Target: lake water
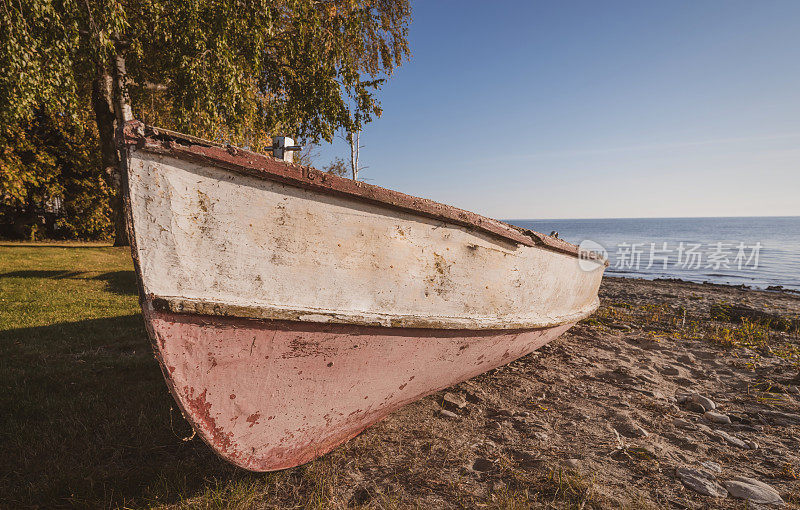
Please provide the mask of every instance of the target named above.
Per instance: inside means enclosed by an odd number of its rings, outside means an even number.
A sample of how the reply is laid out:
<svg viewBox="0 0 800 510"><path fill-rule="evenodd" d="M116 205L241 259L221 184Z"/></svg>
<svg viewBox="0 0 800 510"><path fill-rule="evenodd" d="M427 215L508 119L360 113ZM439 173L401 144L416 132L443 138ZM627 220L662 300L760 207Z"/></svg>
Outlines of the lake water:
<svg viewBox="0 0 800 510"><path fill-rule="evenodd" d="M513 224L547 234L557 230L560 238L576 244L591 241L598 243L606 250L610 264L606 275L647 278L678 278L690 281L745 285L757 288L779 286L800 291L800 217L739 217L735 218L678 218L555 220L506 220Z"/></svg>

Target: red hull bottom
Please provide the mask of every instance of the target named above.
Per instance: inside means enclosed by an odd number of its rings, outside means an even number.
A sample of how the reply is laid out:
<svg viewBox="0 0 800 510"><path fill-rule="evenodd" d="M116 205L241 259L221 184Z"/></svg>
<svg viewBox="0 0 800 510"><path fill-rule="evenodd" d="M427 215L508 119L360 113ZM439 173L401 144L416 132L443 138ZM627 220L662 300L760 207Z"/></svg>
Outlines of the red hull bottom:
<svg viewBox="0 0 800 510"><path fill-rule="evenodd" d="M443 330L371 327L350 325L256 320L187 315L150 311L145 307L145 317L171 391L196 431L224 459L251 471L269 471L297 466L324 454L405 404L528 354L566 331L572 324L537 330Z"/></svg>

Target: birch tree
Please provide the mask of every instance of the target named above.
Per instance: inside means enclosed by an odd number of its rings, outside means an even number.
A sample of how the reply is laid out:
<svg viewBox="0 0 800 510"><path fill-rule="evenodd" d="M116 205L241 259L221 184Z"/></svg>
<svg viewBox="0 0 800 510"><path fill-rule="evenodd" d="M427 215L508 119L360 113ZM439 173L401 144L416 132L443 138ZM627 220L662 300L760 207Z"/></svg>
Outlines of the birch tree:
<svg viewBox="0 0 800 510"><path fill-rule="evenodd" d="M73 115L83 105L91 105L99 135L101 159L117 198L113 201L116 244L127 244L120 190L119 157L114 140L115 128L131 114L162 126L259 150L266 145L271 134L283 133L313 141L331 140L338 129L354 132L382 112L376 94L382 82L409 56L407 33L411 11L407 0L2 0L0 10L0 122L26 121L40 108L51 115Z"/></svg>

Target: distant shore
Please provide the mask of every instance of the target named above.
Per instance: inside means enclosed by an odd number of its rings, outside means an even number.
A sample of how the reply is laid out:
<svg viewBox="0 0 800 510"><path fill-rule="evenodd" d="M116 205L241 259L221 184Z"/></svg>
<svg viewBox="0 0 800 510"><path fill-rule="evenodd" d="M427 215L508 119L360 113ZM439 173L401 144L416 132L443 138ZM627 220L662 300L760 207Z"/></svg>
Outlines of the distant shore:
<svg viewBox="0 0 800 510"><path fill-rule="evenodd" d="M740 284L719 283L708 281L697 281L679 278L673 278L657 277L649 278L641 276L630 276L610 275L606 274L603 279L638 280L671 283L716 286L740 290L753 290L758 291L779 292L800 295L800 290L785 287L782 285L772 285L761 287L752 285Z"/></svg>

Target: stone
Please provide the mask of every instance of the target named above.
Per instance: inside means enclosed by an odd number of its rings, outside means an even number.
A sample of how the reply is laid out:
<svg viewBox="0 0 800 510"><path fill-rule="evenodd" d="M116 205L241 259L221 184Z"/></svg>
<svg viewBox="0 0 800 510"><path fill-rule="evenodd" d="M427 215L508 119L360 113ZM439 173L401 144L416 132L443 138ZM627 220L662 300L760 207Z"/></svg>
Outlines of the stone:
<svg viewBox="0 0 800 510"><path fill-rule="evenodd" d="M695 402L687 401L685 405L687 409L688 410L692 412L699 413L703 414L706 410L703 406Z"/></svg>
<svg viewBox="0 0 800 510"><path fill-rule="evenodd" d="M533 436L538 440L544 442L548 441L549 437L546 433L538 431L533 433Z"/></svg>
<svg viewBox="0 0 800 510"><path fill-rule="evenodd" d="M447 392L443 397L442 407L447 407L459 409L463 409L467 405L467 401L464 396Z"/></svg>
<svg viewBox="0 0 800 510"><path fill-rule="evenodd" d="M745 444L747 445L749 449L754 450L758 449L759 447L758 443L754 442L756 441L748 440L744 440Z"/></svg>
<svg viewBox="0 0 800 510"><path fill-rule="evenodd" d="M707 496L723 498L727 496L728 492L725 488L717 482L714 476L706 471L685 467L676 468L676 475L685 486L699 493Z"/></svg>
<svg viewBox="0 0 800 510"><path fill-rule="evenodd" d="M680 375L681 371L678 367L671 366L667 366L662 369L662 373L665 375L674 376Z"/></svg>
<svg viewBox="0 0 800 510"><path fill-rule="evenodd" d="M454 419L459 418L457 414L450 411L444 409L439 411L439 415L446 418Z"/></svg>
<svg viewBox="0 0 800 510"><path fill-rule="evenodd" d="M499 409L501 410L497 410L495 414L499 415L497 416L510 417L514 415L514 413L513 412L507 409Z"/></svg>
<svg viewBox="0 0 800 510"><path fill-rule="evenodd" d="M645 429L638 425L634 423L619 423L615 429L620 435L630 438L637 438L648 437L649 433Z"/></svg>
<svg viewBox="0 0 800 510"><path fill-rule="evenodd" d="M615 418L613 428L620 434L629 438L640 438L649 436L648 432L634 421L634 419L626 412L618 412Z"/></svg>
<svg viewBox="0 0 800 510"><path fill-rule="evenodd" d="M746 443L740 439L725 432L720 430L716 430L712 433L719 438L720 438L729 444L744 449L749 449Z"/></svg>
<svg viewBox="0 0 800 510"><path fill-rule="evenodd" d="M697 404L702 407L704 411L707 411L716 409L716 404L712 400L707 397L695 393L690 395L687 399L687 403L692 403Z"/></svg>
<svg viewBox="0 0 800 510"><path fill-rule="evenodd" d="M800 423L800 414L768 410L769 411L764 411L764 413L775 420L778 424L789 425L796 423Z"/></svg>
<svg viewBox="0 0 800 510"><path fill-rule="evenodd" d="M695 362L695 358L690 354L683 354L685 355L678 356L677 361L686 364L694 364Z"/></svg>
<svg viewBox="0 0 800 510"><path fill-rule="evenodd" d="M697 424L696 425L697 429L704 433L708 435L713 435L713 430L705 424L699 423Z"/></svg>
<svg viewBox="0 0 800 510"><path fill-rule="evenodd" d="M724 414L713 411L706 411L704 414L704 418L709 421L716 423L723 424L731 424L731 420L730 417Z"/></svg>
<svg viewBox="0 0 800 510"><path fill-rule="evenodd" d="M722 468L721 467L718 463L711 461L704 461L700 464L710 472L716 473L720 473L722 472Z"/></svg>
<svg viewBox="0 0 800 510"><path fill-rule="evenodd" d="M697 428L694 424L684 419L679 418L675 418L672 422L673 426L680 428L692 430Z"/></svg>
<svg viewBox="0 0 800 510"><path fill-rule="evenodd" d="M754 503L776 505L785 505L785 503L776 490L767 484L755 479L747 477L740 476L723 482L726 488L733 497L747 500Z"/></svg>
<svg viewBox="0 0 800 510"><path fill-rule="evenodd" d="M569 458L571 459L565 459L562 463L564 466L570 469L576 470L580 469L581 465L581 463L579 459Z"/></svg>

